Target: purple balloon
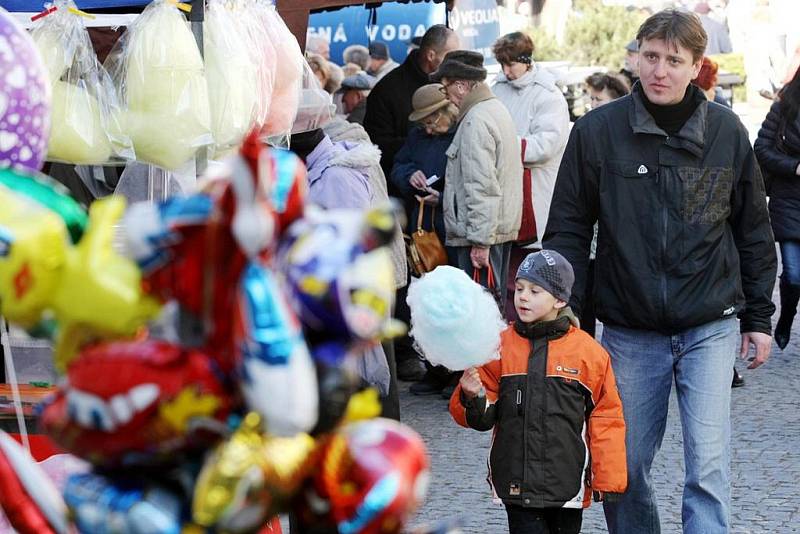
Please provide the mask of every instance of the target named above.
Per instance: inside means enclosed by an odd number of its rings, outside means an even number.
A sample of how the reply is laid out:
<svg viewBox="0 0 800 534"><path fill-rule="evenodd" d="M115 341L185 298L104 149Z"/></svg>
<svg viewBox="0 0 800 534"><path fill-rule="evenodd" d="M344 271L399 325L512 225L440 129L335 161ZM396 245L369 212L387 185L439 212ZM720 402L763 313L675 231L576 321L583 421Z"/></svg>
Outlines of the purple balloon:
<svg viewBox="0 0 800 534"><path fill-rule="evenodd" d="M0 8L0 168L9 166L37 171L42 167L47 148L50 124L50 86L43 62L35 45L28 33L12 19L8 12Z"/></svg>

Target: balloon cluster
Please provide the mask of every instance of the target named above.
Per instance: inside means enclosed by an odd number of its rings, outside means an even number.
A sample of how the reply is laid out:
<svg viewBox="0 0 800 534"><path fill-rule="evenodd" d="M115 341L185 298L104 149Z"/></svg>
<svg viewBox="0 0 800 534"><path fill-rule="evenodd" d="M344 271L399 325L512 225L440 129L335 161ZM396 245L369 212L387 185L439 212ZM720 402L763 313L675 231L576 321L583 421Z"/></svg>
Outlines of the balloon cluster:
<svg viewBox="0 0 800 534"><path fill-rule="evenodd" d="M211 532L256 532L278 513L294 510L302 532L397 532L426 493L428 460L420 436L396 422L374 418L380 409L375 391L363 388L347 364L397 328L391 318L392 266L386 247L393 230L391 207L367 211L319 211L305 206L306 176L302 162L290 152L269 149L252 134L221 171L202 180L199 192L157 204L134 204L123 216L124 202L116 197L95 202L87 215L61 190L41 176L8 169L0 173L0 312L14 323L56 336L56 362L66 376L40 413L40 424L59 447L91 463L92 471L70 476L61 497L37 470L37 465L0 433L0 474L0 504L18 532L67 532L71 524L81 532L128 532L173 533L188 528ZM152 323L165 308L178 309L172 329L157 339ZM124 253L111 246L116 229L123 228Z"/></svg>

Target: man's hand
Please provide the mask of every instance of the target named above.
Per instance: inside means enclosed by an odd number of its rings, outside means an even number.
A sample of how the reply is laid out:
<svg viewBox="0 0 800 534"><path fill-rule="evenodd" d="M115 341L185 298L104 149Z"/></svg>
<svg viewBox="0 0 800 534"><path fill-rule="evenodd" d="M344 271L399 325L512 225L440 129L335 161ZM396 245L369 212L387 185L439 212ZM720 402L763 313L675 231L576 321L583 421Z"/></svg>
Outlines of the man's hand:
<svg viewBox="0 0 800 534"><path fill-rule="evenodd" d="M428 189L426 175L421 171L417 169L409 178L409 183L415 188L424 191Z"/></svg>
<svg viewBox="0 0 800 534"><path fill-rule="evenodd" d="M471 261L474 268L479 269L486 267L489 267L489 247L474 246L471 248L470 257Z"/></svg>
<svg viewBox="0 0 800 534"><path fill-rule="evenodd" d="M464 371L459 382L463 393L466 398L471 399L479 395L483 387L477 368L471 367Z"/></svg>
<svg viewBox="0 0 800 534"><path fill-rule="evenodd" d="M742 334L742 343L740 355L741 359L746 359L751 343L755 349L755 356L747 369L754 369L767 362L770 354L772 339L770 335L759 332L747 332Z"/></svg>

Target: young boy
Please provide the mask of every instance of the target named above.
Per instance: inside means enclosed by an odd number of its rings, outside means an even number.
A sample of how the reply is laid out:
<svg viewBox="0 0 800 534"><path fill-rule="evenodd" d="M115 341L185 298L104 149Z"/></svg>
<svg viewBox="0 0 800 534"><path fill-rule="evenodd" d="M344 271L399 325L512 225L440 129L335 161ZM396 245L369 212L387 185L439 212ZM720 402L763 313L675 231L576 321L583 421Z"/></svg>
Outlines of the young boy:
<svg viewBox="0 0 800 534"><path fill-rule="evenodd" d="M592 337L572 325L566 309L574 279L572 267L566 259L555 251L544 250L527 256L517 271L514 303L519 319L501 334L500 358L481 367L466 370L450 400L450 413L458 424L482 431L494 429L489 478L495 493L506 505L510 534L558 533L567 534L580 533L583 508L589 506L592 497L610 500L626 489L627 478L623 413L608 354Z"/></svg>

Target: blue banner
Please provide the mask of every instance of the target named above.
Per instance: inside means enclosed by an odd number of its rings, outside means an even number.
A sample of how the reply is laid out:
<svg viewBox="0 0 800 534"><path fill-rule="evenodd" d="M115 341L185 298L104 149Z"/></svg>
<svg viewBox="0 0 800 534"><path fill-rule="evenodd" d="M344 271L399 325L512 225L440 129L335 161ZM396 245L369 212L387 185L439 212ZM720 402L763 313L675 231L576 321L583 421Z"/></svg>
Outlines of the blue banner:
<svg viewBox="0 0 800 534"><path fill-rule="evenodd" d="M383 4L376 9L375 24L370 24L372 11L361 6L351 6L339 10L312 14L309 19L308 36L321 36L330 42L330 59L341 65L343 61L343 51L348 45L359 44L366 46L372 41L383 41L388 45L392 59L401 63L407 55L409 41L414 37L423 35L429 26L446 23L446 11L443 3L424 3L402 4L393 2ZM499 35L499 17L496 0L457 0L450 16L450 25L460 36L462 48L482 52L486 58L486 65L495 63L490 48Z"/></svg>

